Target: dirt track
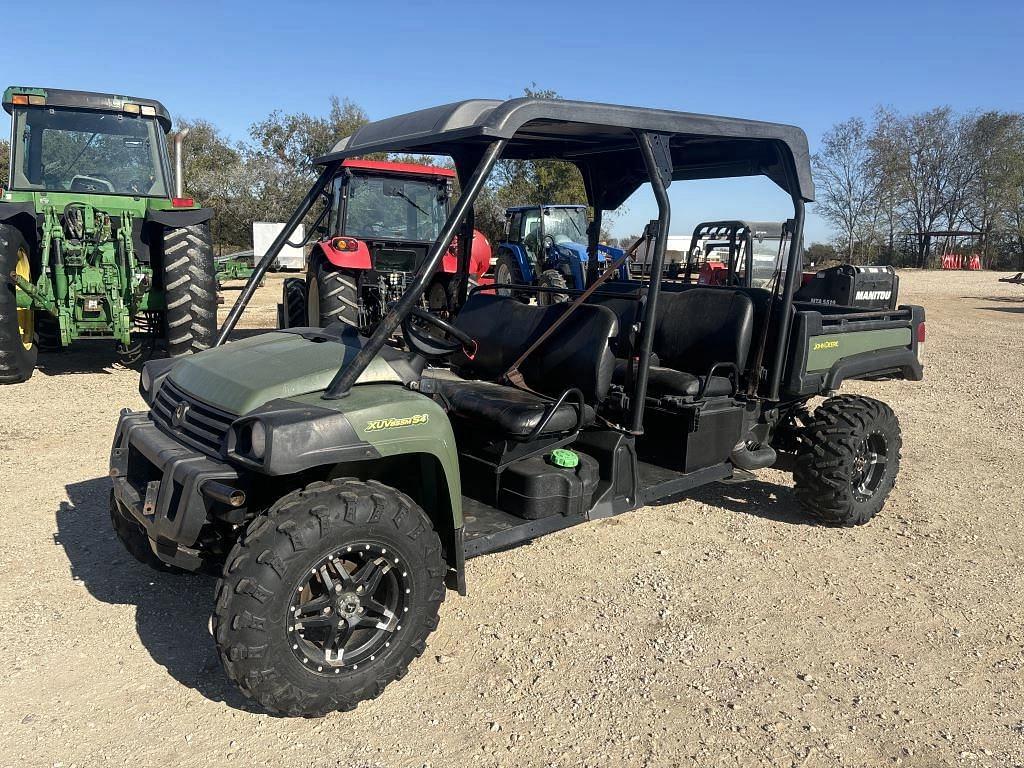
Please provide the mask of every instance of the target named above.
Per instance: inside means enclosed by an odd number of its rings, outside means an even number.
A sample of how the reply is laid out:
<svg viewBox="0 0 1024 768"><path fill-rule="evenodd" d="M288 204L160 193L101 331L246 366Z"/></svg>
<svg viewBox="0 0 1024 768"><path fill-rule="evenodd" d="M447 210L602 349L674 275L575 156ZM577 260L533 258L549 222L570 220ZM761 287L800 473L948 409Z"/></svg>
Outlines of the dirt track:
<svg viewBox="0 0 1024 768"><path fill-rule="evenodd" d="M118 409L141 406L135 372L117 368L105 343L47 361L28 383L0 389L0 669L0 766L203 766L223 763L262 766L708 766L1014 766L1024 764L1024 563L1022 438L1024 434L1024 288L997 283L994 274L903 274L902 298L928 308L927 380L920 384L884 383L848 387L889 401L904 424L904 464L897 487L881 516L861 530L838 530L810 525L794 501L786 474L767 470L759 484L709 486L682 502L571 529L527 547L470 561L468 598L450 594L426 655L376 701L322 720L277 720L253 709L222 675L207 628L213 585L206 577L155 575L120 549L107 519L107 454ZM270 327L281 282L271 278L247 319L252 327Z"/></svg>

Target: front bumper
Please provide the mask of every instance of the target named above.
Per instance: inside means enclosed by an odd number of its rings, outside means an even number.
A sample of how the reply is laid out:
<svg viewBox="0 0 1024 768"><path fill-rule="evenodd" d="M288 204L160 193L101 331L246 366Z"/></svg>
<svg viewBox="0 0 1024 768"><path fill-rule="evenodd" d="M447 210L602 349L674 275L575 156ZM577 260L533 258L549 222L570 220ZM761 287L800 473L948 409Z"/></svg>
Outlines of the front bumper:
<svg viewBox="0 0 1024 768"><path fill-rule="evenodd" d="M157 427L146 412L135 412L125 409L120 416L110 458L110 473L113 483L114 500L122 512L130 516L143 526L155 554L163 561L187 570L197 570L202 564L199 548L195 546L202 529L210 520L210 512L218 503L202 494L203 483L214 480L237 487L239 475L235 469L175 440Z"/></svg>

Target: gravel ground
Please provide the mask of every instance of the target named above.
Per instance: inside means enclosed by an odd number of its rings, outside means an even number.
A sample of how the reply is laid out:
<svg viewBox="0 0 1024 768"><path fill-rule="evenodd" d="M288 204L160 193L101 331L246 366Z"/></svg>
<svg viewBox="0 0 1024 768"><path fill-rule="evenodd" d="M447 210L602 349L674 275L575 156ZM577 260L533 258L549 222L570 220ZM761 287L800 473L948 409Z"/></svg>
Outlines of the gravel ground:
<svg viewBox="0 0 1024 768"><path fill-rule="evenodd" d="M1024 586L1020 449L1024 428L1024 288L998 283L993 274L904 273L902 299L927 306L929 336L924 383L858 383L846 388L886 399L903 421L904 463L897 487L879 518L859 530L839 530L811 525L794 502L789 475L765 470L759 483L707 486L684 501L570 529L523 548L474 560L468 565L469 597L450 594L426 653L405 678L356 711L316 720L280 719L256 712L222 675L207 628L213 584L203 577L154 574L122 551L108 526L106 458L118 409L141 406L135 372L118 368L105 344L84 345L75 353L46 360L30 382L0 389L0 574L0 766L339 766L880 766L1014 766L1024 764ZM247 317L250 327L271 327L281 280L270 278Z"/></svg>

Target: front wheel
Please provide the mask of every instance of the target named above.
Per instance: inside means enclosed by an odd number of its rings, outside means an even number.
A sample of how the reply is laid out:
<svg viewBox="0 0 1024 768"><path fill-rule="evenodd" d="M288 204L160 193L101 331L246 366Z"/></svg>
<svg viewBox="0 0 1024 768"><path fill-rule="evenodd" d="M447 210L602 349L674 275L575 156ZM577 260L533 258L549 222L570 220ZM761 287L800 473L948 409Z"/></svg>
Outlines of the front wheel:
<svg viewBox="0 0 1024 768"><path fill-rule="evenodd" d="M814 516L826 523L848 526L865 524L882 509L898 474L902 442L899 421L888 404L871 398L852 395L843 395L828 399L818 408L799 434L799 445L794 473L797 498Z"/></svg>
<svg viewBox="0 0 1024 768"><path fill-rule="evenodd" d="M543 288L569 290L565 276L557 270L553 269L543 271L539 280L539 286ZM543 291L538 293L538 304L542 306L546 306L567 301L569 297L568 293L555 292L551 291Z"/></svg>
<svg viewBox="0 0 1024 768"><path fill-rule="evenodd" d="M329 482L317 482L285 496L266 514L253 521L229 554L218 588L213 623L215 640L226 673L244 692L272 712L293 716L320 716L332 711L352 709L361 701L377 697L388 683L404 676L409 664L425 650L426 639L436 626L439 607L444 598L444 570L440 542L426 514L408 496L377 482L340 479Z"/></svg>
<svg viewBox="0 0 1024 768"><path fill-rule="evenodd" d="M300 278L285 278L282 287L282 302L280 306L279 327L286 328L305 327L308 323L307 296L306 280Z"/></svg>

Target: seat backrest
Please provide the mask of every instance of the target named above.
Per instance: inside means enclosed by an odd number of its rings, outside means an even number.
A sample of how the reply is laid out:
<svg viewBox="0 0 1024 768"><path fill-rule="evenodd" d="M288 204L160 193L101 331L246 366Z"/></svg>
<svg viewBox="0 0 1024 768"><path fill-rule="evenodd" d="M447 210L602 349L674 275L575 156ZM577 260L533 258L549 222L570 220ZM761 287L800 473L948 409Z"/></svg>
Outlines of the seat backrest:
<svg viewBox="0 0 1024 768"><path fill-rule="evenodd" d="M598 403L607 395L614 369L615 358L609 343L617 332L618 323L614 313L606 307L583 305L575 310L542 345L529 356L520 368L526 384L535 391L556 398L569 388L580 389L587 403ZM462 377L497 381L519 357L568 307L568 303L560 303L545 307L524 304L515 298L479 292L470 296L455 320L455 325L478 341L478 349L472 361L459 353L452 358L452 369Z"/></svg>
<svg viewBox="0 0 1024 768"><path fill-rule="evenodd" d="M599 292L589 296L586 303L602 306L611 310L616 316L618 323L618 330L616 335L612 340L612 349L616 357L622 359L630 357L633 352L635 344L635 337L634 328L642 316L643 301L628 294L614 295L609 292Z"/></svg>
<svg viewBox="0 0 1024 768"><path fill-rule="evenodd" d="M741 371L745 369L752 339L754 312L753 302L745 293L728 289L694 288L686 291L661 293L658 300L653 345L653 350L659 357L662 366L699 375L707 374L714 363L733 362Z"/></svg>

